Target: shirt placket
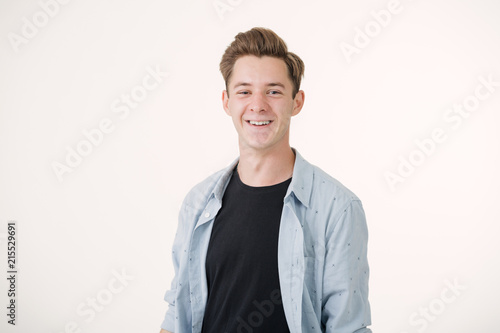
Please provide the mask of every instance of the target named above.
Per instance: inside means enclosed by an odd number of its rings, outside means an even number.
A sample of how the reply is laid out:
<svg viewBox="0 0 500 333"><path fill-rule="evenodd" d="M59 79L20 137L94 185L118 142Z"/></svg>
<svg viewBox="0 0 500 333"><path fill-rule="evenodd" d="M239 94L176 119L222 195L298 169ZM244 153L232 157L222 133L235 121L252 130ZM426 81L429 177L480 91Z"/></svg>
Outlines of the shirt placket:
<svg viewBox="0 0 500 333"><path fill-rule="evenodd" d="M204 265L214 219L221 205L213 196L209 201L206 207L202 212L195 227L190 244L191 244L188 261L189 261L190 299L192 312L192 332L197 333L201 332L204 313L208 295L206 276L206 270Z"/></svg>
<svg viewBox="0 0 500 333"><path fill-rule="evenodd" d="M278 257L279 275L283 304L289 327L291 333L301 333L302 303L302 296L304 275L303 238L303 229L301 224L294 211L293 206L290 202L286 202L283 209L280 225L280 229L278 249Z"/></svg>

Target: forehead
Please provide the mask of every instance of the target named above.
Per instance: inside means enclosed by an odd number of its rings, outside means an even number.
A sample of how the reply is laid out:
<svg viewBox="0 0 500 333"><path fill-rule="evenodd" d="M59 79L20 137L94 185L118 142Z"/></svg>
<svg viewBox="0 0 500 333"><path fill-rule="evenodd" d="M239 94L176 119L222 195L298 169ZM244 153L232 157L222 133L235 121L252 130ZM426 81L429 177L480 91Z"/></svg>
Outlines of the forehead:
<svg viewBox="0 0 500 333"><path fill-rule="evenodd" d="M291 86L291 82L288 73L288 69L285 62L281 59L267 56L259 57L251 55L246 55L237 59L234 66L230 81L230 86L235 82L246 81L257 84L262 83L278 81L287 86Z"/></svg>

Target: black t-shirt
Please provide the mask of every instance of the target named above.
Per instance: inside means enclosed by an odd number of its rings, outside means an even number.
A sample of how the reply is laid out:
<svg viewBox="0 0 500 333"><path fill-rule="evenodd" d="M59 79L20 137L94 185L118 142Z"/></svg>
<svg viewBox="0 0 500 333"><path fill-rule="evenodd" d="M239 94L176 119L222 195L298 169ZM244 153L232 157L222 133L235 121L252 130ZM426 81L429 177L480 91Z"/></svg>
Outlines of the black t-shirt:
<svg viewBox="0 0 500 333"><path fill-rule="evenodd" d="M235 168L235 170L223 196L222 206L215 218L207 253L206 266L208 289L208 298L203 323L202 333L282 333L289 332L283 309L279 282L277 257L279 228L284 197L292 178L273 186L253 187L242 183Z"/></svg>

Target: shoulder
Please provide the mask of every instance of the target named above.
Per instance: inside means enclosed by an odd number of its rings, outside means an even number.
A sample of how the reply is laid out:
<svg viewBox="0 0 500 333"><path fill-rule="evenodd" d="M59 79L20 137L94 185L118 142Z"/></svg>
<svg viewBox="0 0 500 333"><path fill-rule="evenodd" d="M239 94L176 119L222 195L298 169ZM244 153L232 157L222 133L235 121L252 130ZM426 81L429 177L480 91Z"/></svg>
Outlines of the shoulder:
<svg viewBox="0 0 500 333"><path fill-rule="evenodd" d="M338 180L319 167L304 160L305 166L302 171L310 174L303 176L310 179L311 183L310 203L312 207L325 209L326 207L330 207L333 211L338 212L342 211L352 204L354 202L361 204L361 201L357 195L346 186Z"/></svg>
<svg viewBox="0 0 500 333"><path fill-rule="evenodd" d="M358 196L341 182L317 166L311 165L310 171L312 174L312 184L310 200L306 215L306 220L310 223L316 223L327 241L335 234L339 235L346 235L350 233L354 233L360 237L365 234L366 226L366 218L362 203Z"/></svg>
<svg viewBox="0 0 500 333"><path fill-rule="evenodd" d="M360 200L358 196L342 183L338 180L320 168L314 165L311 165L314 173L314 177L315 185L319 186L321 184L329 193L336 194L340 198L348 200Z"/></svg>
<svg viewBox="0 0 500 333"><path fill-rule="evenodd" d="M309 242L323 244L336 235L344 235L366 224L362 204L358 196L345 185L322 169L302 159L297 166L299 170L295 190L299 196L297 197L301 204L297 206L297 215L304 225L309 225L304 230L304 236Z"/></svg>

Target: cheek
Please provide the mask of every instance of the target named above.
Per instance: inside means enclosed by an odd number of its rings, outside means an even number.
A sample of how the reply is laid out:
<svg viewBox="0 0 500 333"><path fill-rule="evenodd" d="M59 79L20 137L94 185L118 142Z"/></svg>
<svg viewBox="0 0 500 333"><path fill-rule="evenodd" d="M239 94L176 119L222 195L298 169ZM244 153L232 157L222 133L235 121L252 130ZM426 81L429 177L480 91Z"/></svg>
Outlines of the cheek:
<svg viewBox="0 0 500 333"><path fill-rule="evenodd" d="M230 113L230 115L234 118L241 118L243 114L245 109L243 105L237 101L230 101L228 104L228 109Z"/></svg>
<svg viewBox="0 0 500 333"><path fill-rule="evenodd" d="M229 106L229 115L232 119L232 122L236 125L240 124L242 121L242 112L240 112L240 110L233 105L234 106Z"/></svg>
<svg viewBox="0 0 500 333"><path fill-rule="evenodd" d="M282 104L278 106L279 105L277 105L275 110L279 110L279 116L285 121L286 118L288 122L293 113L293 104L289 103L288 103L284 105Z"/></svg>

